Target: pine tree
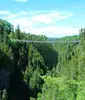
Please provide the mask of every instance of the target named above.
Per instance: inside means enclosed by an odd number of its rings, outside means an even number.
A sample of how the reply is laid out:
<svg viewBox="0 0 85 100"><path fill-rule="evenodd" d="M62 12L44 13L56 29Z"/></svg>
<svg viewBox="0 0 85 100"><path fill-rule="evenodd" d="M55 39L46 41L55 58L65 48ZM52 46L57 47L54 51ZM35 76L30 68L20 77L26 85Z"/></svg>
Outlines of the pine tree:
<svg viewBox="0 0 85 100"><path fill-rule="evenodd" d="M3 91L2 100L7 100L7 96L8 98L7 93L6 89L5 88Z"/></svg>
<svg viewBox="0 0 85 100"><path fill-rule="evenodd" d="M16 39L20 39L21 37L21 32L18 24L17 27L15 31L15 37Z"/></svg>

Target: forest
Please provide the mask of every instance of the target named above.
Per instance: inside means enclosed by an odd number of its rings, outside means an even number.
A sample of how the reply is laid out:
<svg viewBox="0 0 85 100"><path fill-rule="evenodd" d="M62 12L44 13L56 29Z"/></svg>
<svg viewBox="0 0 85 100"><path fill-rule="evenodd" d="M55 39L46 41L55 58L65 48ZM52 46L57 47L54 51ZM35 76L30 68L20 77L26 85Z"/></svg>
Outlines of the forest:
<svg viewBox="0 0 85 100"><path fill-rule="evenodd" d="M22 32L18 24L17 27L14 31L14 26L9 22L5 20L0 19L0 100L85 100L85 29L80 29L79 34L80 35L74 36L68 36L63 38L59 38L55 40L55 43L27 43L23 42L13 41L13 39L24 40L43 41L45 41L52 40L47 37L42 35L35 35L28 33ZM68 40L78 40L80 41L76 43L72 42L68 42ZM57 40L60 41L67 41L62 43L57 42Z"/></svg>

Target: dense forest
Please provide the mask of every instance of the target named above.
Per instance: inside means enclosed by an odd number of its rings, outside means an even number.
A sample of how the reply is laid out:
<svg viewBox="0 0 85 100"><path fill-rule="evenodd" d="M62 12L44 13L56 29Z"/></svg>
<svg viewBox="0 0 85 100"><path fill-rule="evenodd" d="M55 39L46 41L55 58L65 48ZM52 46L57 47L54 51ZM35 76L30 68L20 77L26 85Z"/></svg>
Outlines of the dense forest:
<svg viewBox="0 0 85 100"><path fill-rule="evenodd" d="M29 33L22 32L19 27L19 25L17 25L17 29L16 27L15 31L13 25L5 20L0 20L0 99L3 100L85 100L85 29L81 29L80 32L79 36L66 37L57 40L59 40L59 41L66 40L78 40L81 42L77 43L68 42L58 43L56 39L56 43L27 43L23 42L13 41L13 39L24 40L46 41L49 41L48 37L41 35L33 35Z"/></svg>
<svg viewBox="0 0 85 100"><path fill-rule="evenodd" d="M73 36L67 36L59 38L48 38L48 40L53 41L62 41L60 40L65 41L69 41L80 40L80 36L79 35L75 35Z"/></svg>
<svg viewBox="0 0 85 100"><path fill-rule="evenodd" d="M79 35L75 35L73 36L67 36L60 38L59 38L55 40L60 40L69 41L76 40L80 40L80 36Z"/></svg>

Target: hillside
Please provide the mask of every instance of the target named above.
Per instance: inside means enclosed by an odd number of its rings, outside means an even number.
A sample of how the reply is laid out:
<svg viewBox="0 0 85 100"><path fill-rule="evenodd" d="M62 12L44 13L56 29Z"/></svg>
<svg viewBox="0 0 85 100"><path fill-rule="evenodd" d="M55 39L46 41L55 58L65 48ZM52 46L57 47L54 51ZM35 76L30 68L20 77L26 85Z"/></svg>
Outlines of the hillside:
<svg viewBox="0 0 85 100"><path fill-rule="evenodd" d="M58 40L60 41L65 40L65 41L72 40L80 40L80 42L78 43L69 43L69 46L66 42L58 43L32 43L21 42L15 41L15 42L10 40L14 39L21 40L26 40L47 41L47 37L45 36L33 35L21 32L21 31L18 24L17 28L13 31L13 26L9 23L7 21L1 20L0 23L1 30L0 31L0 80L0 99L3 100L85 100L85 29L81 29L80 34L81 35L75 36L69 36L57 39Z"/></svg>

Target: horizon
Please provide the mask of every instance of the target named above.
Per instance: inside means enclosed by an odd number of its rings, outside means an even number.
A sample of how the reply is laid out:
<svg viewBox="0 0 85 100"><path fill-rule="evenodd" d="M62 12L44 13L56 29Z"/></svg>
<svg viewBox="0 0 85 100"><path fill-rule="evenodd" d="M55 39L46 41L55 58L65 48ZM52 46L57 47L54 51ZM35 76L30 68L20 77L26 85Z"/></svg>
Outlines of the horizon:
<svg viewBox="0 0 85 100"><path fill-rule="evenodd" d="M8 0L7 2L4 0L0 2L0 19L2 19L6 20L14 25L14 28L16 28L19 23L21 31L26 31L24 32L29 33L37 35L44 35L51 38L60 37L69 36L78 35L80 29L85 27L84 22L85 24L85 19L84 21L85 16L84 12L85 5L85 1L71 0L58 0L60 1L52 0L53 1L45 0L47 1L39 0Z"/></svg>
<svg viewBox="0 0 85 100"><path fill-rule="evenodd" d="M67 37L78 36L79 36L79 34L77 35L69 35L58 37L46 37L52 39L50 38L54 39L57 39Z"/></svg>

